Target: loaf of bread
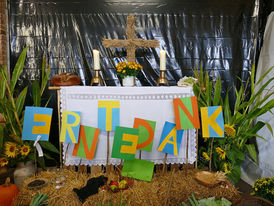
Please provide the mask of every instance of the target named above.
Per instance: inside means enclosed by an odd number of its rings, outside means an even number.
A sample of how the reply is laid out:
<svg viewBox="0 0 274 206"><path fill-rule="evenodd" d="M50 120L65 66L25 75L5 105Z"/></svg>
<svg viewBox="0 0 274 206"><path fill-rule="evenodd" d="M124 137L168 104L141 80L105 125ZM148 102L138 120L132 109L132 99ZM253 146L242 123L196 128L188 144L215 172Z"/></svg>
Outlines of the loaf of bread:
<svg viewBox="0 0 274 206"><path fill-rule="evenodd" d="M70 86L77 85L81 83L81 78L76 75L75 75L68 73L64 73L60 74L57 74L54 76L53 77L50 81L51 84L55 86Z"/></svg>

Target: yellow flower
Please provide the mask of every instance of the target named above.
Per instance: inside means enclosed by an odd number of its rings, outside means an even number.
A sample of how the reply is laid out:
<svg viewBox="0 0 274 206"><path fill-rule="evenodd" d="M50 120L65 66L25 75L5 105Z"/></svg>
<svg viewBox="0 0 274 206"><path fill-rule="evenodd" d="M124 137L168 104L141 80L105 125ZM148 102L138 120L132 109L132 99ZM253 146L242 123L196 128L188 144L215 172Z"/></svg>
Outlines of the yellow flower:
<svg viewBox="0 0 274 206"><path fill-rule="evenodd" d="M8 157L12 157L12 158L16 157L17 153L17 149L18 150L16 146L17 146L15 143L11 142L7 142L5 145L5 153Z"/></svg>
<svg viewBox="0 0 274 206"><path fill-rule="evenodd" d="M210 159L210 158L206 152L203 152L202 155L208 162Z"/></svg>
<svg viewBox="0 0 274 206"><path fill-rule="evenodd" d="M258 191L258 188L255 188L255 191Z"/></svg>
<svg viewBox="0 0 274 206"><path fill-rule="evenodd" d="M225 132L229 137L233 137L234 136L236 132L233 125L230 125L226 124L224 126L224 130Z"/></svg>
<svg viewBox="0 0 274 206"><path fill-rule="evenodd" d="M126 71L127 70L123 70L122 73L125 73Z"/></svg>
<svg viewBox="0 0 274 206"><path fill-rule="evenodd" d="M8 164L8 160L5 158L0 158L0 166L2 167Z"/></svg>
<svg viewBox="0 0 274 206"><path fill-rule="evenodd" d="M28 155L30 151L30 147L28 145L24 145L20 148L20 152L22 156L27 156Z"/></svg>
<svg viewBox="0 0 274 206"><path fill-rule="evenodd" d="M224 150L222 150L219 146L218 148L217 146L216 151L219 155L221 159L225 159L226 154Z"/></svg>
<svg viewBox="0 0 274 206"><path fill-rule="evenodd" d="M226 163L224 163L224 170L226 174L232 173L230 172L232 171L228 170L228 164Z"/></svg>

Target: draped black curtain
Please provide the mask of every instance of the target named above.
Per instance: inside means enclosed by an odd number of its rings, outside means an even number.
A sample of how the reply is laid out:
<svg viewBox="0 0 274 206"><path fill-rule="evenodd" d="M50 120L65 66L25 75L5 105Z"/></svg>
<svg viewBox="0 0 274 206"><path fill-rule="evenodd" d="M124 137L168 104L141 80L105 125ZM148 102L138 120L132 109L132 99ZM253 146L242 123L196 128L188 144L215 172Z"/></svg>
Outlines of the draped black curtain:
<svg viewBox="0 0 274 206"><path fill-rule="evenodd" d="M126 18L128 14L136 14L136 38L151 39L157 39L160 43L160 48L136 49L136 61L145 68L137 77L137 86L155 86L159 73L159 52L162 48L167 51L167 75L170 85L175 85L180 78L193 75L193 69L201 66L208 71L212 81L220 76L223 82L224 88L236 86L237 77L241 77L245 83L250 75L251 66L258 57L267 16L271 9L271 1L255 0L161 0L136 0L132 1L118 0L80 0L76 1L46 0L39 1L33 0L9 0L10 12L9 17L11 70L18 56L25 46L30 45L23 73L19 80L19 86L23 86L34 80L39 79L43 54L47 55L51 68L51 77L58 73L67 72L79 75L82 81L82 85L90 85L93 72L93 66L92 49L98 49L101 54L101 75L107 86L120 86L120 80L115 73L115 64L126 59L126 49L104 48L102 44L102 38L121 39L126 39ZM54 96L51 106L56 108L56 101ZM50 94L55 95L55 91Z"/></svg>
<svg viewBox="0 0 274 206"><path fill-rule="evenodd" d="M238 75L245 81L249 76L251 66L256 58L262 35L259 31L260 23L260 10L264 5L260 0L239 0L235 1L219 0L176 0L148 1L144 0L128 1L114 1L108 0L88 1L80 0L76 2L72 1L60 1L10 0L10 38L11 44L10 48L12 64L14 60L26 45L30 45L26 63L21 80L26 81L37 79L40 73L42 55L47 53L52 69L51 77L57 73L68 72L77 74L81 77L83 85L89 85L93 72L92 49L98 49L101 53L101 59L102 77L107 85L121 85L114 68L119 61L125 60L126 49L107 48L102 47L102 38L110 38L125 39L126 21L126 16L131 13L136 14L136 37L146 39L156 39L160 41L160 48L136 49L136 60L146 68L138 77L138 86L151 86L156 85L156 81L159 74L159 51L164 48L167 52L167 77L171 85L175 85L180 78L185 75L189 76L193 74L192 70L202 65L209 73L212 78L220 76L226 86L233 85Z"/></svg>

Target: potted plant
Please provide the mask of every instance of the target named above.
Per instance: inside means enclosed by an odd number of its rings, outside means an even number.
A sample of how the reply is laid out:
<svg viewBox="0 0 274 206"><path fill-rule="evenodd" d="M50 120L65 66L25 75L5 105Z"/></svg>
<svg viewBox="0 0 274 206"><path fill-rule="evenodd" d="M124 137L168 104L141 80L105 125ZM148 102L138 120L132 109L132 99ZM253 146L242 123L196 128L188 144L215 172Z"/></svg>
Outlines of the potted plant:
<svg viewBox="0 0 274 206"><path fill-rule="evenodd" d="M273 203L274 201L274 177L265 177L256 180L253 187L252 187L254 191L250 194L252 195L260 197L265 199L268 200Z"/></svg>
<svg viewBox="0 0 274 206"><path fill-rule="evenodd" d="M22 133L24 114L24 108L26 96L27 96L28 86L24 87L21 91L18 91L17 86L17 81L19 77L22 72L28 48L27 46L21 53L15 66L12 73L11 79L9 81L7 70L5 67L0 66L0 112L3 120L0 126L0 168L6 166L13 167L19 162L23 162L25 163L29 160L35 161L35 156L33 146L34 141L24 141L21 139ZM42 75L41 84L39 85L38 81L34 81L31 86L32 90L33 106L41 106L41 100L47 84L50 72L50 67L45 68L46 63L46 59L44 57L41 71ZM40 144L43 148L52 152L58 153L58 150L49 142L42 142L41 140ZM44 158L36 158L41 167L45 168ZM48 154L43 155L47 158L51 158ZM49 101L49 99L45 105L46 107Z"/></svg>
<svg viewBox="0 0 274 206"><path fill-rule="evenodd" d="M135 62L128 62L123 61L123 62L118 63L117 68L116 66L118 77L119 75L122 79L122 85L126 87L135 86L135 78L143 68L141 65Z"/></svg>

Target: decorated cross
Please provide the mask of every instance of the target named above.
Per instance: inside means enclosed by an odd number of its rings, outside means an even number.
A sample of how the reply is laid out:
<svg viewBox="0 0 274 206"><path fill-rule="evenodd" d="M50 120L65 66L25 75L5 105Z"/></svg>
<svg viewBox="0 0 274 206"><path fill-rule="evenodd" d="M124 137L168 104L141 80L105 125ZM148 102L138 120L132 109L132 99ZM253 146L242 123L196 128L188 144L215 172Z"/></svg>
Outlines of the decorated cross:
<svg viewBox="0 0 274 206"><path fill-rule="evenodd" d="M135 61L135 52L136 48L141 47L146 47L144 48L151 47L159 47L159 43L158 40L145 40L138 38L140 39L135 39L135 27L134 25L135 21L135 17L134 15L131 15L127 16L127 24L126 35L127 39L126 40L112 39L103 39L103 46L107 48L111 47L122 48L126 48L127 52L127 60L128 62L132 62Z"/></svg>

